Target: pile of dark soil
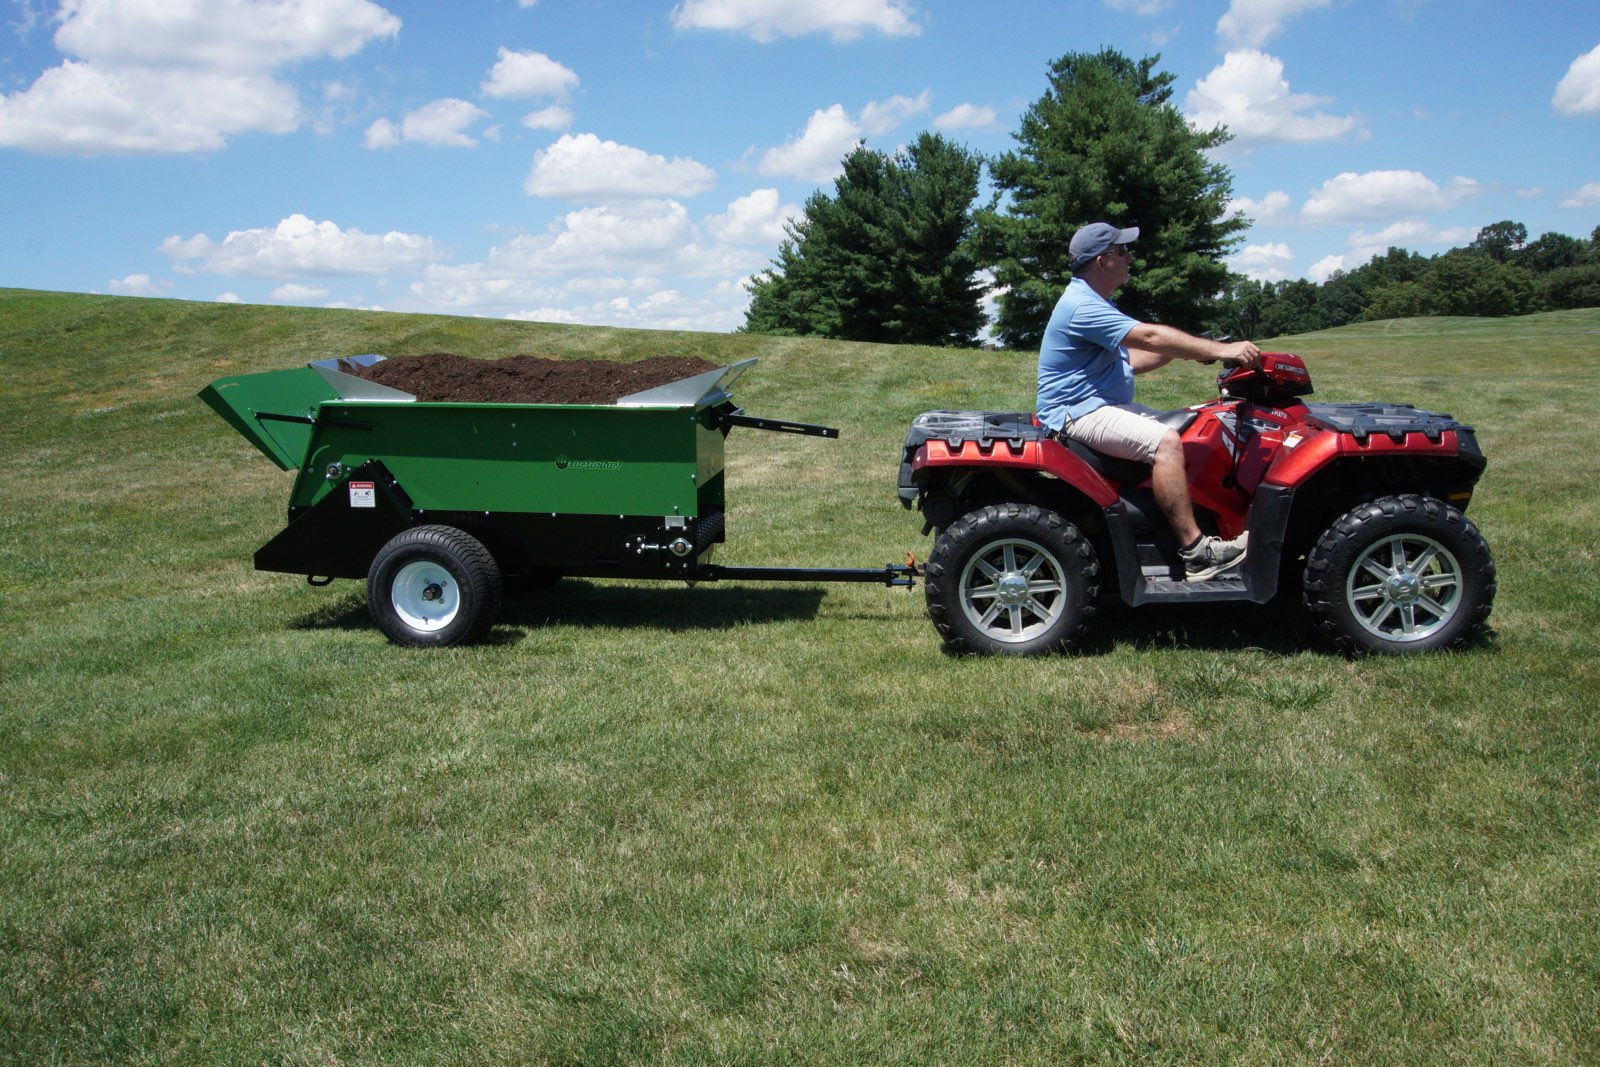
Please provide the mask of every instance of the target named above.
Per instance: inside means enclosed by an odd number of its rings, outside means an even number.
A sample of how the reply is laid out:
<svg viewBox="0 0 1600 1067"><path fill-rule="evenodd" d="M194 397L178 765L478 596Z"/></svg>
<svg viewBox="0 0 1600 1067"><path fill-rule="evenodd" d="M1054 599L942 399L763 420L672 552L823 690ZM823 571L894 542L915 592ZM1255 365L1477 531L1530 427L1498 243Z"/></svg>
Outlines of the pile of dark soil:
<svg viewBox="0 0 1600 1067"><path fill-rule="evenodd" d="M474 359L448 353L392 357L365 368L347 362L340 365L345 372L413 394L419 401L440 402L576 404L612 404L621 397L716 369L719 365L691 357L651 357L634 363L617 363L601 360L561 360L525 355L490 360Z"/></svg>

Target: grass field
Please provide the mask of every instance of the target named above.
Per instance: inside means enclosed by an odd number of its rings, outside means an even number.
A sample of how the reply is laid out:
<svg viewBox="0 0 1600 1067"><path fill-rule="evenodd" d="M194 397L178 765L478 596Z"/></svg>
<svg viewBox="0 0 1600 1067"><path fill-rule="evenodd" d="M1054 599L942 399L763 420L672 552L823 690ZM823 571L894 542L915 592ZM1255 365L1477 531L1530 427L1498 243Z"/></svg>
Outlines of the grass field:
<svg viewBox="0 0 1600 1067"><path fill-rule="evenodd" d="M729 564L876 566L929 546L893 493L899 440L921 409L1031 407L1032 356L0 290L0 592L0 1064L1075 1063L1579 1064L1600 1062L1600 561L1600 493L1593 476L1600 369L1600 309L1505 320L1440 319L1370 324L1273 343L1308 357L1320 399L1414 402L1473 423L1491 463L1471 508L1500 569L1493 640L1466 653L1350 662L1313 645L1293 611L1106 611L1085 654L1027 661L958 658L943 652L916 593L866 586L667 585L569 581L536 598L514 599L486 645L436 652L393 647L368 621L359 582L322 588L250 568L253 550L282 527L290 480L194 398L211 378L360 352L761 359L736 388L748 412L842 427L838 442L737 430L729 440ZM1207 397L1211 372L1185 364L1143 382L1146 403L1177 406Z"/></svg>

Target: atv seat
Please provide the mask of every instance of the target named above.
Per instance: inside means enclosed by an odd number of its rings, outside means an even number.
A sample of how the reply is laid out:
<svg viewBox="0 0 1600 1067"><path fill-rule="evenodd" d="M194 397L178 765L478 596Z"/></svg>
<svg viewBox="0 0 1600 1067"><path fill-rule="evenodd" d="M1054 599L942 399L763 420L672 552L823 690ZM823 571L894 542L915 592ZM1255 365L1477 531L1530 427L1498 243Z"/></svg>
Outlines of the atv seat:
<svg viewBox="0 0 1600 1067"><path fill-rule="evenodd" d="M1051 435L1055 441L1076 455L1109 482L1114 485L1133 486L1139 485L1150 477L1151 465L1143 462L1110 456L1069 438ZM1156 421L1180 434L1197 418L1199 411L1183 408L1164 412L1157 416Z"/></svg>

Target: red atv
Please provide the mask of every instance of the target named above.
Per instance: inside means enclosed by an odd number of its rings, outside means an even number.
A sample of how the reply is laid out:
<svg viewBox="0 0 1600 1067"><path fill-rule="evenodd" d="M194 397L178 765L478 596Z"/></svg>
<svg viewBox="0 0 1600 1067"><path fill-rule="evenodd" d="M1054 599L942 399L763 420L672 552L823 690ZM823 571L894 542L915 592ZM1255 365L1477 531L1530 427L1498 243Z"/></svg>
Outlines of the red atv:
<svg viewBox="0 0 1600 1067"><path fill-rule="evenodd" d="M917 416L908 434L898 484L903 506L919 508L936 540L926 566L925 595L932 621L953 648L980 653L1038 654L1074 646L1091 620L1104 584L1131 605L1240 601L1263 604L1298 585L1317 629L1345 652L1410 652L1463 645L1485 629L1496 587L1494 561L1476 526L1462 515L1486 463L1471 428L1446 415L1390 404L1315 404L1302 401L1313 388L1304 362L1296 355L1265 353L1256 367L1223 369L1217 400L1160 416L1182 439L1195 513L1203 529L1228 539L1249 531L1249 551L1238 568L1206 581L1186 581L1176 539L1153 499L1148 465L1108 457L1079 444L1053 440L1031 414L935 411Z"/></svg>

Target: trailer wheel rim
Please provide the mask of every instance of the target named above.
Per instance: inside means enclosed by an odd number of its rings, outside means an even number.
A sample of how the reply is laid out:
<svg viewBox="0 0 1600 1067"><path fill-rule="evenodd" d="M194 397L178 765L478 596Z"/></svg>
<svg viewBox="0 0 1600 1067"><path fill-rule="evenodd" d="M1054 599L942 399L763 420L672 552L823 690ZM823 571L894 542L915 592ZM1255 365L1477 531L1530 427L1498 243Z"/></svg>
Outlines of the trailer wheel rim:
<svg viewBox="0 0 1600 1067"><path fill-rule="evenodd" d="M1362 628L1385 641L1406 643L1425 640L1447 626L1460 608L1464 586L1463 568L1454 554L1437 540L1417 533L1401 533L1379 539L1362 551L1351 565L1346 583L1346 602L1355 620Z"/></svg>
<svg viewBox="0 0 1600 1067"><path fill-rule="evenodd" d="M959 586L962 611L973 625L992 640L1004 643L1020 643L1032 640L1051 628L1060 618L1069 601L1066 573L1054 554L1035 542L1021 538L1008 538L987 544L970 558L961 573Z"/></svg>
<svg viewBox="0 0 1600 1067"><path fill-rule="evenodd" d="M390 601L398 617L408 626L418 631L433 632L448 626L461 610L461 597L458 583L450 571L439 563L429 560L420 560L405 565L396 574L390 588Z"/></svg>

